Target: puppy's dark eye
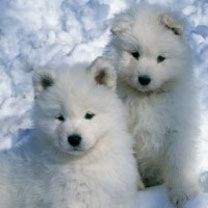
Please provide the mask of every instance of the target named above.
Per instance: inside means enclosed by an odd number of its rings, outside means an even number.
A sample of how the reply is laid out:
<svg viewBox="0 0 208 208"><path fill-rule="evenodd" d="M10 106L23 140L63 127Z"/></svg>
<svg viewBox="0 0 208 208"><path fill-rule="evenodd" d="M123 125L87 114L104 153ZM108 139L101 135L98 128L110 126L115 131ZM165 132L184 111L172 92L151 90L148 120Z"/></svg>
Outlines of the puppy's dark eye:
<svg viewBox="0 0 208 208"><path fill-rule="evenodd" d="M91 112L87 112L85 115L85 119L89 120L93 118L95 115L95 114Z"/></svg>
<svg viewBox="0 0 208 208"><path fill-rule="evenodd" d="M65 120L64 116L60 114L60 115L57 116L56 119L63 122L64 120L65 122Z"/></svg>
<svg viewBox="0 0 208 208"><path fill-rule="evenodd" d="M135 51L136 52L131 52L131 54L134 58L138 60L140 56L139 52Z"/></svg>
<svg viewBox="0 0 208 208"><path fill-rule="evenodd" d="M159 63L164 62L166 58L163 56L159 55L157 58L157 63Z"/></svg>

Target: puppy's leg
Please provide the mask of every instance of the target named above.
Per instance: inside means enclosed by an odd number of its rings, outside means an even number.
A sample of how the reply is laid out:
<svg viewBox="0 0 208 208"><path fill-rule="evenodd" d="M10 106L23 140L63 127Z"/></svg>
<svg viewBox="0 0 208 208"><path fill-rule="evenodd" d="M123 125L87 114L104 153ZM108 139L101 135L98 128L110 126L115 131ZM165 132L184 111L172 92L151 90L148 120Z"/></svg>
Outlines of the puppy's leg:
<svg viewBox="0 0 208 208"><path fill-rule="evenodd" d="M137 168L138 171L137 176L137 190L144 190L145 188L145 186L142 180L142 179L138 166ZM139 164L138 165L139 167Z"/></svg>
<svg viewBox="0 0 208 208"><path fill-rule="evenodd" d="M193 141L185 140L188 138L182 138L178 132L170 136L169 140L170 144L165 156L166 160L163 169L164 178L168 188L171 201L175 204L177 208L182 208L186 202L193 197L196 196L199 191L199 186L197 178L195 160L195 153L196 149L192 142Z"/></svg>
<svg viewBox="0 0 208 208"><path fill-rule="evenodd" d="M145 186L141 179L141 177L139 175L137 182L137 186L138 190L144 190L145 188Z"/></svg>

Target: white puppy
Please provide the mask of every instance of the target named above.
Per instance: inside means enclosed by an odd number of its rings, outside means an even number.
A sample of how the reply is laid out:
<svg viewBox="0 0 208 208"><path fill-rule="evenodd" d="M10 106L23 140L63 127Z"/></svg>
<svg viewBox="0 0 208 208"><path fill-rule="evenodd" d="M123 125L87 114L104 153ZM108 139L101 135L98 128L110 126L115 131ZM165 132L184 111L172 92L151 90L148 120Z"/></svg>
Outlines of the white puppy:
<svg viewBox="0 0 208 208"><path fill-rule="evenodd" d="M112 30L112 38L106 49L106 55L112 59L117 70L118 76L118 92L128 110L128 118L129 129L136 140L135 149L140 171L142 175L145 185L150 186L165 181L169 189L171 199L177 207L181 207L185 201L194 196L198 191L198 186L195 171L195 164L196 150L195 146L198 122L196 95L193 78L192 67L190 56L190 50L186 43L184 31L184 23L170 11L155 5L142 4L136 5L117 15L113 21Z"/></svg>
<svg viewBox="0 0 208 208"><path fill-rule="evenodd" d="M0 158L0 208L55 208L59 207L66 208L130 208L134 207L134 203L136 191L137 172L135 159L132 155L132 140L127 131L123 116L123 107L115 92L116 78L116 74L110 62L103 58L98 58L92 65L82 64L78 64L74 66L69 70L62 71L48 70L39 70L35 73L34 80L34 85L36 98L34 109L34 119L35 131L33 137L26 142L15 149L8 152L1 153Z"/></svg>

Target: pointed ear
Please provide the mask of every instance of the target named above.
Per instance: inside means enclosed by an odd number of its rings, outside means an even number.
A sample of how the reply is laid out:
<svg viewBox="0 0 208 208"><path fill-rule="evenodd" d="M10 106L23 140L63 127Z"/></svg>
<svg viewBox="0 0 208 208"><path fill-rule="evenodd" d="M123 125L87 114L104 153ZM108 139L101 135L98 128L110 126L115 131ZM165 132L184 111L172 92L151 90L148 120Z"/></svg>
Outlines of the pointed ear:
<svg viewBox="0 0 208 208"><path fill-rule="evenodd" d="M54 85L55 81L55 75L54 71L47 69L43 68L39 68L34 70L33 79L33 84L34 88L35 98L39 97L40 94L45 90Z"/></svg>
<svg viewBox="0 0 208 208"><path fill-rule="evenodd" d="M131 28L133 24L133 22L129 16L118 16L114 18L111 29L112 34L118 36L122 35L129 30L131 30Z"/></svg>
<svg viewBox="0 0 208 208"><path fill-rule="evenodd" d="M173 17L168 15L169 14L162 14L164 15L160 15L159 19L161 24L166 28L172 31L175 35L182 36L183 34L184 28L184 24L177 19Z"/></svg>
<svg viewBox="0 0 208 208"><path fill-rule="evenodd" d="M117 78L115 69L114 69L113 65L109 59L102 57L98 57L91 65L89 68L90 72L90 74L93 79L97 85L102 85L107 87L112 90L115 90L116 86L116 82Z"/></svg>

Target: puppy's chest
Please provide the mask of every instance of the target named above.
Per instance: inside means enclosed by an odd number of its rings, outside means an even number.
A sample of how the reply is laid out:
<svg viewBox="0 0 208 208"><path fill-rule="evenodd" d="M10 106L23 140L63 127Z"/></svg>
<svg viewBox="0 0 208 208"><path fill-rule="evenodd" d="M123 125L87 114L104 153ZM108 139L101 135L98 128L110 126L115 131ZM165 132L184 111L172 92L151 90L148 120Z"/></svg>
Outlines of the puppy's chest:
<svg viewBox="0 0 208 208"><path fill-rule="evenodd" d="M85 174L75 174L68 170L63 172L62 171L58 171L58 175L57 173L53 176L52 180L54 181L54 183L52 182L48 184L48 188L50 191L49 196L48 194L49 199L47 200L52 201L53 201L53 207L59 207L61 202L63 206L71 208L74 207L79 206L80 208L85 207L90 207L90 203L93 195L92 188L92 186L88 180L83 176Z"/></svg>
<svg viewBox="0 0 208 208"><path fill-rule="evenodd" d="M51 195L55 194L53 198L57 201L57 206L53 206L57 208L60 202L66 204L70 208L78 207L83 208L93 208L100 207L100 204L102 204L106 207L110 207L110 202L112 202L111 194L115 194L111 191L113 187L107 186L105 184L115 184L116 178L112 178L105 175L98 169L97 171L96 166L93 170L87 167L81 168L73 167L68 170L67 169L53 177L53 180L57 182L50 185L50 190L57 190Z"/></svg>
<svg viewBox="0 0 208 208"><path fill-rule="evenodd" d="M164 148L165 142L165 136L171 124L171 116L169 103L166 99L161 100L152 98L152 99L143 97L141 98L137 97L133 98L127 97L123 100L125 104L128 109L128 117L127 117L129 129L132 134L136 140L136 147L138 153L143 151L150 154L155 151L159 152L163 146Z"/></svg>

